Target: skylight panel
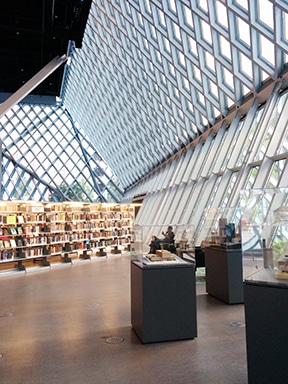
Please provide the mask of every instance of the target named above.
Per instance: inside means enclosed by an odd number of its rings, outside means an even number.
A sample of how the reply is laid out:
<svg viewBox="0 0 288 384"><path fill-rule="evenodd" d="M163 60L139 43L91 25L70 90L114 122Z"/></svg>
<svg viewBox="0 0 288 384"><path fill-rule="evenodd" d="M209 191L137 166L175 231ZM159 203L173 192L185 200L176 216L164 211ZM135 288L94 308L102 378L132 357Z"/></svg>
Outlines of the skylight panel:
<svg viewBox="0 0 288 384"><path fill-rule="evenodd" d="M193 104L189 101L187 101L187 107L189 111L193 114L194 112L194 108Z"/></svg>
<svg viewBox="0 0 288 384"><path fill-rule="evenodd" d="M152 11L151 13L150 1L148 0L144 0L145 6L145 8L146 12L150 14L151 16Z"/></svg>
<svg viewBox="0 0 288 384"><path fill-rule="evenodd" d="M191 9L186 6L182 7L184 8L184 14L185 24L192 29L194 29L194 25L193 20L192 13Z"/></svg>
<svg viewBox="0 0 288 384"><path fill-rule="evenodd" d="M200 82L202 81L201 76L201 72L198 67L194 66L193 67L194 77Z"/></svg>
<svg viewBox="0 0 288 384"><path fill-rule="evenodd" d="M142 14L138 12L137 15L138 20L139 24L139 27L140 25L143 29L144 26Z"/></svg>
<svg viewBox="0 0 288 384"><path fill-rule="evenodd" d="M208 124L208 121L206 117L201 114L202 125L205 126L209 125Z"/></svg>
<svg viewBox="0 0 288 384"><path fill-rule="evenodd" d="M215 72L215 60L214 58L209 52L205 51L205 56L206 66L212 70L212 72Z"/></svg>
<svg viewBox="0 0 288 384"><path fill-rule="evenodd" d="M217 0L216 3L216 19L218 24L223 26L226 28L228 28L227 8L225 7L223 3Z"/></svg>
<svg viewBox="0 0 288 384"><path fill-rule="evenodd" d="M182 41L181 36L180 29L178 25L173 22L172 24L173 26L173 30L174 36L177 40L181 42Z"/></svg>
<svg viewBox="0 0 288 384"><path fill-rule="evenodd" d="M197 94L198 102L204 106L205 106L205 99L203 95L203 94L198 91L197 90Z"/></svg>
<svg viewBox="0 0 288 384"><path fill-rule="evenodd" d="M184 114L182 110L183 109L178 108L177 111L178 115L182 120L184 118ZM179 124L177 127L179 128Z"/></svg>
<svg viewBox="0 0 288 384"><path fill-rule="evenodd" d="M252 79L252 64L250 59L245 56L245 55L240 52L239 55L239 61L241 72L245 74L251 79Z"/></svg>
<svg viewBox="0 0 288 384"><path fill-rule="evenodd" d="M156 60L160 63L162 64L162 57L159 51L157 49L155 52L156 56Z"/></svg>
<svg viewBox="0 0 288 384"><path fill-rule="evenodd" d="M220 112L216 107L212 106L213 114L215 118L216 118L222 114Z"/></svg>
<svg viewBox="0 0 288 384"><path fill-rule="evenodd" d="M166 76L163 74L161 74L161 79L162 83L166 85L167 83Z"/></svg>
<svg viewBox="0 0 288 384"><path fill-rule="evenodd" d="M186 64L185 57L183 53L178 51L178 58L179 64L183 66L185 68L186 68Z"/></svg>
<svg viewBox="0 0 288 384"><path fill-rule="evenodd" d="M219 46L221 55L225 57L230 61L232 60L231 53L231 46L229 42L224 37L220 35L219 38Z"/></svg>
<svg viewBox="0 0 288 384"><path fill-rule="evenodd" d="M228 108L232 107L234 104L234 99L233 101L230 97L226 96L226 103Z"/></svg>
<svg viewBox="0 0 288 384"><path fill-rule="evenodd" d="M182 76L183 87L187 90L189 91L189 82L186 77Z"/></svg>
<svg viewBox="0 0 288 384"><path fill-rule="evenodd" d="M175 1L176 0L168 0L168 5L170 10L172 10L175 14L177 11Z"/></svg>
<svg viewBox="0 0 288 384"><path fill-rule="evenodd" d="M158 16L160 24L162 27L166 28L166 23L164 14L159 8L158 10Z"/></svg>
<svg viewBox="0 0 288 384"><path fill-rule="evenodd" d="M207 0L198 0L198 5L201 9L207 13L208 13L208 9Z"/></svg>
<svg viewBox="0 0 288 384"><path fill-rule="evenodd" d="M249 46L251 46L250 35L250 29L248 24L240 18L238 17L236 18L237 22L237 31L239 39L240 39Z"/></svg>
<svg viewBox="0 0 288 384"><path fill-rule="evenodd" d="M129 2L125 1L124 4L126 8L127 14L131 16L131 10Z"/></svg>
<svg viewBox="0 0 288 384"><path fill-rule="evenodd" d="M155 27L153 26L155 25L150 24L150 29L151 37L155 40L157 40L157 36Z"/></svg>
<svg viewBox="0 0 288 384"><path fill-rule="evenodd" d="M188 40L190 51L193 55L197 57L198 56L197 45L195 39L194 39L189 36L188 39Z"/></svg>
<svg viewBox="0 0 288 384"><path fill-rule="evenodd" d="M212 45L212 41L211 28L204 20L201 20L201 34L203 39L210 45Z"/></svg>
<svg viewBox="0 0 288 384"><path fill-rule="evenodd" d="M163 38L165 50L169 53L171 54L171 48L169 40L165 38Z"/></svg>
<svg viewBox="0 0 288 384"><path fill-rule="evenodd" d="M283 36L286 41L288 41L288 14L284 12L282 12L283 24Z"/></svg>
<svg viewBox="0 0 288 384"><path fill-rule="evenodd" d="M275 63L274 54L274 45L271 41L264 37L265 36L260 35L259 38L260 53L263 58L267 61L274 67Z"/></svg>
<svg viewBox="0 0 288 384"><path fill-rule="evenodd" d="M209 81L209 88L212 95L217 99L219 98L218 88L215 83L210 80Z"/></svg>
<svg viewBox="0 0 288 384"><path fill-rule="evenodd" d="M172 74L175 78L176 74L175 69L173 65L170 63L169 64L169 70L170 74Z"/></svg>
<svg viewBox="0 0 288 384"><path fill-rule="evenodd" d="M271 29L274 29L274 25L273 20L274 22L273 13L273 7L272 3L268 0L258 0L257 4L258 6L258 14L259 20L265 24Z"/></svg>
<svg viewBox="0 0 288 384"><path fill-rule="evenodd" d="M174 96L176 96L179 100L179 95L180 97L179 92L178 88L174 87L173 88Z"/></svg>
<svg viewBox="0 0 288 384"><path fill-rule="evenodd" d="M247 95L250 91L250 89L243 84L242 85L242 92L243 96Z"/></svg>

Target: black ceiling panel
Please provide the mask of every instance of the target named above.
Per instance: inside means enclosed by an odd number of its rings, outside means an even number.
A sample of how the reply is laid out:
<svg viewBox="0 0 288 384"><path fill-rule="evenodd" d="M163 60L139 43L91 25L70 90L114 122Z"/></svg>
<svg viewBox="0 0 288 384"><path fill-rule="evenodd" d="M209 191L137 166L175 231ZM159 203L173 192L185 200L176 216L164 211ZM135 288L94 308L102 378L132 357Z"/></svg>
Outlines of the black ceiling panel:
<svg viewBox="0 0 288 384"><path fill-rule="evenodd" d="M81 48L85 28L92 0L1 0L0 11L0 92L9 93L13 93L38 72L54 58L67 53L68 45L70 40L74 41L77 48ZM60 92L64 68L63 64L33 91L33 94L47 96L58 96Z"/></svg>

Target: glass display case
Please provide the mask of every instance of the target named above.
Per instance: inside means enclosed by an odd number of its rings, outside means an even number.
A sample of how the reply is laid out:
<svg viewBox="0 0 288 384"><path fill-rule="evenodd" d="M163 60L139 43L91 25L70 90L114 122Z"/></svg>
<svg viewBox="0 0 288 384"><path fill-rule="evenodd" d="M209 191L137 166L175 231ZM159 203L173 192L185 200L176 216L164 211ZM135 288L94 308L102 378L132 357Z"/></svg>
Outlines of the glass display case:
<svg viewBox="0 0 288 384"><path fill-rule="evenodd" d="M241 217L241 211L239 207L226 207L225 209L217 208L212 208L206 209L203 213L203 226L201 232L198 236L200 236L201 240L201 247L203 248L211 246L219 246L223 248L232 249L241 249L240 223Z"/></svg>
<svg viewBox="0 0 288 384"><path fill-rule="evenodd" d="M286 354L288 346L288 337L279 324L286 324L288 317L288 310L286 305L288 297L288 188L269 188L267 189L258 189L244 190L240 192L242 212L241 221L241 229L244 297L247 362L248 378L249 383L283 383L287 381Z"/></svg>
<svg viewBox="0 0 288 384"><path fill-rule="evenodd" d="M183 259L183 255L187 250L187 252L193 247L194 233L194 228L192 225L172 224L164 225L149 225L145 226L137 225L133 226L132 238L131 255L132 261L136 261L143 266L173 264L180 263L186 263ZM169 239L169 235L165 236L171 230L174 234L173 239Z"/></svg>
<svg viewBox="0 0 288 384"><path fill-rule="evenodd" d="M201 244L204 249L205 259L205 270L206 292L212 296L229 304L243 303L243 285L242 264L241 241L239 224L241 220L241 213L240 208L228 207L224 209L218 208L212 208L208 209L203 213L205 219L201 236L205 236Z"/></svg>
<svg viewBox="0 0 288 384"><path fill-rule="evenodd" d="M288 188L271 188L267 189L257 189L243 190L240 192L242 213L241 222L242 255L243 259L243 272L244 280L256 283L278 285L288 285Z"/></svg>
<svg viewBox="0 0 288 384"><path fill-rule="evenodd" d="M196 292L195 264L193 260L185 260L183 256L193 246L194 232L193 226L175 224L146 226L134 225L132 233L130 274L131 300L131 324L142 343L151 343L176 340L190 339L197 337ZM164 240L165 234L169 237L172 230L174 238Z"/></svg>

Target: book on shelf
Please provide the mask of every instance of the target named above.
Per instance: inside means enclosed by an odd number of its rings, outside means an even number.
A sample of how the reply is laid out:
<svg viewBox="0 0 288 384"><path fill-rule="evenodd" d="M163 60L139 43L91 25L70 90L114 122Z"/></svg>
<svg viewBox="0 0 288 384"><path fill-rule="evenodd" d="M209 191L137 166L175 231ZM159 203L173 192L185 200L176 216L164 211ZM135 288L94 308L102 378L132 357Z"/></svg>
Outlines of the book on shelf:
<svg viewBox="0 0 288 384"><path fill-rule="evenodd" d="M32 207L26 202L19 206L19 202L14 205L5 204L4 215L1 211L0 220L0 246L1 250L0 254L10 254L14 257L29 257L44 254L49 255L54 253L71 252L70 250L81 250L85 247L87 249L91 246L94 248L100 247L101 249L116 244L114 239L130 235L130 230L127 226L132 226L133 212L133 208L126 208L122 209L121 205L112 207L99 204L93 205L85 204L69 205L61 203L50 204L42 203L37 204L33 202ZM121 239L119 243L126 243L126 239ZM50 246L46 246L48 242ZM65 248L65 243L68 243Z"/></svg>
<svg viewBox="0 0 288 384"><path fill-rule="evenodd" d="M2 230L2 235L6 235L6 236L10 235L9 229L7 227L3 227Z"/></svg>
<svg viewBox="0 0 288 384"><path fill-rule="evenodd" d="M23 231L22 227L18 226L17 228L17 232L19 235L23 234Z"/></svg>
<svg viewBox="0 0 288 384"><path fill-rule="evenodd" d="M12 248L16 248L16 243L15 239L10 239L10 245Z"/></svg>
<svg viewBox="0 0 288 384"><path fill-rule="evenodd" d="M9 230L10 230L10 234L12 235L16 235L17 233L17 231L15 227L10 227Z"/></svg>
<svg viewBox="0 0 288 384"><path fill-rule="evenodd" d="M11 214L11 215L4 216L3 219L4 219L3 222L7 224L16 224L16 216L15 214Z"/></svg>
<svg viewBox="0 0 288 384"><path fill-rule="evenodd" d="M10 248L11 246L10 245L10 241L8 240L4 240L4 247L6 248Z"/></svg>
<svg viewBox="0 0 288 384"><path fill-rule="evenodd" d="M12 251L3 251L5 252L1 252L1 257L0 255L1 260L9 260L14 258L14 252Z"/></svg>
<svg viewBox="0 0 288 384"><path fill-rule="evenodd" d="M24 223L24 217L22 215L18 215L17 218L17 222L21 224Z"/></svg>
<svg viewBox="0 0 288 384"><path fill-rule="evenodd" d="M23 246L23 242L22 238L17 238L16 244L17 242L17 247L22 247Z"/></svg>

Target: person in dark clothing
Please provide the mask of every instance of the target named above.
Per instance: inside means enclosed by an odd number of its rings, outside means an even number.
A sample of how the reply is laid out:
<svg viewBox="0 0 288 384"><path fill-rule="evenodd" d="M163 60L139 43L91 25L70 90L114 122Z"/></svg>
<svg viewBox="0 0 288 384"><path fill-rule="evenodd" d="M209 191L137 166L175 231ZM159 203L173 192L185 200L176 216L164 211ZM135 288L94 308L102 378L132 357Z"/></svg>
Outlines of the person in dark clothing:
<svg viewBox="0 0 288 384"><path fill-rule="evenodd" d="M174 235L175 237L172 226L168 226L166 233L162 232L162 234L164 237L164 239L162 239L162 242L170 242L174 241Z"/></svg>
<svg viewBox="0 0 288 384"><path fill-rule="evenodd" d="M149 245L150 247L149 254L156 254L156 250L162 249L161 248L161 244L164 249L167 249L167 246L172 245L174 248L174 234L172 226L168 226L166 233L162 231L162 236L163 234L164 238L160 239L153 235L151 239L151 243ZM165 245L166 243L166 247Z"/></svg>
<svg viewBox="0 0 288 384"><path fill-rule="evenodd" d="M158 239L154 234L151 239L151 243L149 245L150 247L149 254L156 254L156 250L159 249L160 249L160 239Z"/></svg>

